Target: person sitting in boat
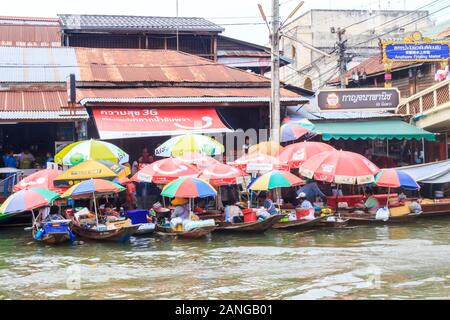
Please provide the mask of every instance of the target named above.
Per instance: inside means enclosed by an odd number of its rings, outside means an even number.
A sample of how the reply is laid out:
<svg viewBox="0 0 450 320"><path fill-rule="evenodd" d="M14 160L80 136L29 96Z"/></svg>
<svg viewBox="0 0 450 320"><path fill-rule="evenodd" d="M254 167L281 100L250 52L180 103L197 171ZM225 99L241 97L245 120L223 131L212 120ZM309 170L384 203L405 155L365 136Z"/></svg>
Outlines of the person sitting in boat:
<svg viewBox="0 0 450 320"><path fill-rule="evenodd" d="M363 203L359 204L356 205L357 208L362 208L366 209L369 213L373 214L377 214L376 213L380 207L381 207L379 202L378 199L375 198L374 193L372 189L367 189L366 191L366 195L368 196L367 200Z"/></svg>
<svg viewBox="0 0 450 320"><path fill-rule="evenodd" d="M312 204L307 198L307 197L306 193L302 192L300 192L297 198L299 202L299 206L298 207L299 209L308 210L309 212L310 213L303 218L304 219L311 220L315 219L314 212L315 214L315 210Z"/></svg>
<svg viewBox="0 0 450 320"><path fill-rule="evenodd" d="M235 202L234 204L226 206L225 209L225 222L232 223L236 223L243 222L243 213L241 209L242 204L239 202ZM233 200L237 200L234 197Z"/></svg>
<svg viewBox="0 0 450 320"><path fill-rule="evenodd" d="M258 196L258 201L259 199L262 203L262 205L267 212L271 215L274 215L278 213L275 204L272 199L271 199L269 194L265 192L261 192Z"/></svg>
<svg viewBox="0 0 450 320"><path fill-rule="evenodd" d="M185 198L175 198L171 203L175 208L172 213L171 216L170 224L174 230L175 229L176 229L178 225L182 225L183 221L185 220L189 220L191 215L190 210L188 204L189 200Z"/></svg>
<svg viewBox="0 0 450 320"><path fill-rule="evenodd" d="M114 221L119 219L120 217L120 216L119 212L115 211L111 203L107 202L106 204L105 202L104 208L102 212L102 216L104 217L106 221Z"/></svg>

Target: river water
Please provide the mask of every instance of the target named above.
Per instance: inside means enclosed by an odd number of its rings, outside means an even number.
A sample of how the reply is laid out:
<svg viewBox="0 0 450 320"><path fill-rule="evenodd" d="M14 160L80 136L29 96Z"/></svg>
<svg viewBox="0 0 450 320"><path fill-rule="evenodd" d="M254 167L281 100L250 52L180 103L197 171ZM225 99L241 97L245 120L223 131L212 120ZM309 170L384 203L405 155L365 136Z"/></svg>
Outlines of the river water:
<svg viewBox="0 0 450 320"><path fill-rule="evenodd" d="M396 226L359 227L341 230L326 230L303 232L269 231L261 235L213 235L201 240L169 239L155 236L149 237L133 238L129 244L87 242L82 244L53 247L32 242L30 234L20 229L10 230L0 230L0 299L353 299L450 299L450 218L421 219L411 224Z"/></svg>

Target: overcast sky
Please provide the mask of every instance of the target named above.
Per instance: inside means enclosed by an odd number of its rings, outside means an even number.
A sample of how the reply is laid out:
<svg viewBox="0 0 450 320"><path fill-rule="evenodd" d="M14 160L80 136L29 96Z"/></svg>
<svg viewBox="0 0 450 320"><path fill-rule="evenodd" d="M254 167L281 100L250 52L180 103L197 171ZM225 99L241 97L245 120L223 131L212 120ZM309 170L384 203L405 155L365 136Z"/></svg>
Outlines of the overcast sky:
<svg viewBox="0 0 450 320"><path fill-rule="evenodd" d="M66 0L10 0L3 3L0 15L53 17L60 13L89 14L112 14L135 15L164 16L176 16L176 0L78 0L74 1ZM267 43L268 33L266 25L229 25L237 23L244 23L248 24L261 23L257 3L262 3L267 15L270 15L271 7L271 0L179 0L179 16L200 16L222 25L226 30L225 35L261 44ZM313 8L319 9L385 9L400 10L404 9L413 10L432 2L432 0L307 0L299 13L305 12ZM286 17L299 1L295 0L280 0L282 17ZM446 5L450 4L450 0L442 0L429 8L430 12L436 11ZM438 13L433 17L443 20L450 18L450 9Z"/></svg>

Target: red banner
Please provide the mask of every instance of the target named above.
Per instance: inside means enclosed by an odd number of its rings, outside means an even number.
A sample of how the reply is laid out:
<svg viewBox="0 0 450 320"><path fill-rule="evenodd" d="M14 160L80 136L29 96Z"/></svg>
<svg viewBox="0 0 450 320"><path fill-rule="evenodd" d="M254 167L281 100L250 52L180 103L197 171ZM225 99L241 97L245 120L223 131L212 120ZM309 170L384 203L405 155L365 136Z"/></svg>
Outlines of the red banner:
<svg viewBox="0 0 450 320"><path fill-rule="evenodd" d="M94 108L93 113L99 134L101 139L113 139L176 135L190 133L207 133L228 132L232 131L223 124L214 108L189 109L183 108Z"/></svg>

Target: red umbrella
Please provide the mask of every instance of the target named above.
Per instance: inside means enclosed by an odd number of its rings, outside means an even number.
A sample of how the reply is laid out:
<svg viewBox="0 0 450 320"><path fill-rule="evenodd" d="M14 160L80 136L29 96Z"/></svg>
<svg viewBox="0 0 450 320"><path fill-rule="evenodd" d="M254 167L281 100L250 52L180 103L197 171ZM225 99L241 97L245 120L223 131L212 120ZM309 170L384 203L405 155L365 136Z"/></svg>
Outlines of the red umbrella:
<svg viewBox="0 0 450 320"><path fill-rule="evenodd" d="M288 164L290 168L299 168L300 165L308 159L317 154L322 152L335 150L333 147L325 143L317 142L300 142L302 143L297 143L286 146L278 158L282 162Z"/></svg>
<svg viewBox="0 0 450 320"><path fill-rule="evenodd" d="M212 157L196 152L191 152L183 154L183 156L179 157L176 158L184 163L194 165L198 167L199 168L205 168L215 164L219 164L220 162Z"/></svg>
<svg viewBox="0 0 450 320"><path fill-rule="evenodd" d="M186 164L175 158L168 158L166 159L160 160L152 163L144 167L133 176L130 180L137 182L145 182L159 184L167 184L172 181L180 177L185 176L194 176L198 175L199 171L194 165Z"/></svg>
<svg viewBox="0 0 450 320"><path fill-rule="evenodd" d="M276 158L272 156L264 154L251 154L242 157L231 163L228 163L231 165L240 168L240 169L248 172L251 171L265 171L265 172L273 170L284 170L289 169L287 165L282 163Z"/></svg>
<svg viewBox="0 0 450 320"><path fill-rule="evenodd" d="M242 183L245 176L250 176L244 172L240 169L226 164L219 163L208 167L201 171L198 177L203 180L208 181L211 185L216 186L228 185L233 184L238 184Z"/></svg>
<svg viewBox="0 0 450 320"><path fill-rule="evenodd" d="M23 179L14 186L13 191L16 192L28 188L42 188L51 190L55 192L62 193L69 188L55 187L53 182L62 172L58 170L50 169L45 169L36 172L30 175Z"/></svg>
<svg viewBox="0 0 450 320"><path fill-rule="evenodd" d="M303 163L300 168L300 174L310 179L314 178L315 180L329 182L333 182L337 184L366 184L374 182L374 177L380 170L376 165L362 155L356 153L345 151L339 151L335 150L320 153L312 157Z"/></svg>

